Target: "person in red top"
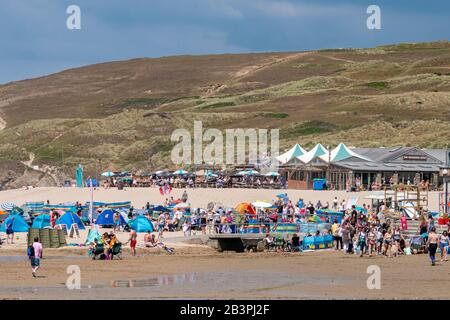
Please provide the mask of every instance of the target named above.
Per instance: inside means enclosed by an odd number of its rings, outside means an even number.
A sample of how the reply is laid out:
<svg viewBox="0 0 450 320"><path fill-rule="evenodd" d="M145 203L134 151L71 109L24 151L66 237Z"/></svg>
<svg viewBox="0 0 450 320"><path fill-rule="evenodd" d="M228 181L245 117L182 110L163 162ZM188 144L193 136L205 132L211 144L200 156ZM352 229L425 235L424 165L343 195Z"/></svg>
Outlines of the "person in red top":
<svg viewBox="0 0 450 320"><path fill-rule="evenodd" d="M55 214L54 212L51 212L50 217L50 223L52 228L54 228L56 223L56 219Z"/></svg>

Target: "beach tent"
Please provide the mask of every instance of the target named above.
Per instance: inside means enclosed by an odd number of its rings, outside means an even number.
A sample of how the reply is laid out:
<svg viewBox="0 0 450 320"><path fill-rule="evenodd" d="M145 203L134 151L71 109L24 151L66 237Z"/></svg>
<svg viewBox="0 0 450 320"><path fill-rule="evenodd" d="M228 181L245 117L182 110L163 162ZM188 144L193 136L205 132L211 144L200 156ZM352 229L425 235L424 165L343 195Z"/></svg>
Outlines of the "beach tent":
<svg viewBox="0 0 450 320"><path fill-rule="evenodd" d="M307 153L308 152L299 145L300 144L296 144L296 145L286 152L275 158L280 162L280 163L285 164L297 158L298 157L303 155Z"/></svg>
<svg viewBox="0 0 450 320"><path fill-rule="evenodd" d="M29 226L23 218L19 215L9 215L5 220L0 227L0 232L6 232L6 227L9 222L13 219L13 221L12 228L14 232L27 232L29 228Z"/></svg>
<svg viewBox="0 0 450 320"><path fill-rule="evenodd" d="M96 222L97 225L104 225L102 226L108 225L113 226L114 224L114 211L109 209L106 209L97 217ZM120 223L124 225L127 223L123 217L121 216L123 215L119 215Z"/></svg>
<svg viewBox="0 0 450 320"><path fill-rule="evenodd" d="M341 143L338 146L332 150L329 155L327 154L320 156L321 159L326 162L331 161L331 162L335 162L348 159L351 158L356 158L361 159L367 161L371 161L371 160L367 158L356 153L348 148L345 144Z"/></svg>
<svg viewBox="0 0 450 320"><path fill-rule="evenodd" d="M144 216L136 216L130 223L131 228L137 232L141 233L142 232L152 232L154 231L153 224Z"/></svg>
<svg viewBox="0 0 450 320"><path fill-rule="evenodd" d="M73 224L77 224L79 230L84 230L85 228L84 224L83 223L79 217L75 213L69 212L67 212L61 216L56 222L56 225L66 225L67 230L69 230Z"/></svg>
<svg viewBox="0 0 450 320"><path fill-rule="evenodd" d="M123 210L120 210L118 211L122 217L125 221L127 224L129 220L128 216L128 213L127 212Z"/></svg>
<svg viewBox="0 0 450 320"><path fill-rule="evenodd" d="M50 215L48 214L39 214L34 220L32 224L32 228L40 229L43 228L47 228L51 227L50 222Z"/></svg>
<svg viewBox="0 0 450 320"><path fill-rule="evenodd" d="M250 203L241 203L237 205L235 209L238 213L243 214L244 214L246 210L248 213L249 214L255 215L256 213L255 209L253 207Z"/></svg>
<svg viewBox="0 0 450 320"><path fill-rule="evenodd" d="M298 159L302 162L306 164L310 163L312 161L317 159L318 158L322 160L323 160L324 156L328 160L328 157L329 151L319 143L312 149L305 154L298 157L296 158Z"/></svg>
<svg viewBox="0 0 450 320"><path fill-rule="evenodd" d="M100 233L96 230L94 229L90 229L86 240L85 245L89 245L90 243L94 243L96 239L99 242L101 242L101 237Z"/></svg>
<svg viewBox="0 0 450 320"><path fill-rule="evenodd" d="M165 207L160 205L160 206L155 207L151 209L152 211L157 212L170 212L170 209L169 209Z"/></svg>

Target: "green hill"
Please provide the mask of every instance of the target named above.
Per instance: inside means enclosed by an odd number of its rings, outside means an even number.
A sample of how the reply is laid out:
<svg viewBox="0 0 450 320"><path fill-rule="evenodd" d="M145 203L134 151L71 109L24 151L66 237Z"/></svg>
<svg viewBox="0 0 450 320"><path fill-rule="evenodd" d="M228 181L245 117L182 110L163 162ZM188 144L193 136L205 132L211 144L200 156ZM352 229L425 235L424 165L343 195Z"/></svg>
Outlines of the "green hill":
<svg viewBox="0 0 450 320"><path fill-rule="evenodd" d="M29 168L21 164L34 156L32 164L53 169L55 175L72 172L78 163L83 164L89 173L111 169L151 169L172 166L169 159L171 150L170 135L175 128L191 128L194 120L202 120L205 127L222 128L280 128L281 148L290 146L297 142L309 146L319 142L332 145L342 142L352 146L387 146L398 145L428 147L444 147L450 139L450 42L441 42L391 45L367 49L324 50L307 52L195 56L182 56L103 63L65 71L45 77L11 83L0 86L0 166L9 173L8 179L0 174L0 183L11 185Z"/></svg>

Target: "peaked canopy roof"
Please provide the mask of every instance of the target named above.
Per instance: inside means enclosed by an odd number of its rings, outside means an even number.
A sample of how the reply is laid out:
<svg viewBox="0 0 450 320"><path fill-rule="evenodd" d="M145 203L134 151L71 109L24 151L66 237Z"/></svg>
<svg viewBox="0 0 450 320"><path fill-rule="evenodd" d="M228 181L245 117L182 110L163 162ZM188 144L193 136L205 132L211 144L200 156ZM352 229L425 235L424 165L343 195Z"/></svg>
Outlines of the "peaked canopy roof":
<svg viewBox="0 0 450 320"><path fill-rule="evenodd" d="M319 158L322 160L323 157L327 159L326 162L328 161L328 153L329 151L319 143L315 146L315 147L303 155L296 157L305 164L310 162L317 158Z"/></svg>
<svg viewBox="0 0 450 320"><path fill-rule="evenodd" d="M371 160L367 158L356 153L350 149L345 145L345 144L341 143L331 151L329 157L328 154L327 154L320 157L323 161L328 162L328 161L335 162L343 160L354 157L357 158L367 161L371 161Z"/></svg>
<svg viewBox="0 0 450 320"><path fill-rule="evenodd" d="M294 159L307 153L308 152L299 145L300 144L295 144L291 149L277 157L275 158L283 164L285 164Z"/></svg>

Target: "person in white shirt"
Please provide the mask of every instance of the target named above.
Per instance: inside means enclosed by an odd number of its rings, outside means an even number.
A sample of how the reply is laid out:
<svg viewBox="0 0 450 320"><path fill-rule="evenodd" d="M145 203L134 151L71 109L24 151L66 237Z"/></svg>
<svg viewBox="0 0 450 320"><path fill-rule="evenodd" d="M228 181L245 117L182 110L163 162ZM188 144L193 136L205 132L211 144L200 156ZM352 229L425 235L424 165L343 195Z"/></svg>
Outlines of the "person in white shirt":
<svg viewBox="0 0 450 320"><path fill-rule="evenodd" d="M36 273L37 271L40 267L40 259L42 258L43 250L42 244L40 243L38 238L36 237L32 246L32 255L30 256L31 262L32 271L32 275L36 278Z"/></svg>

